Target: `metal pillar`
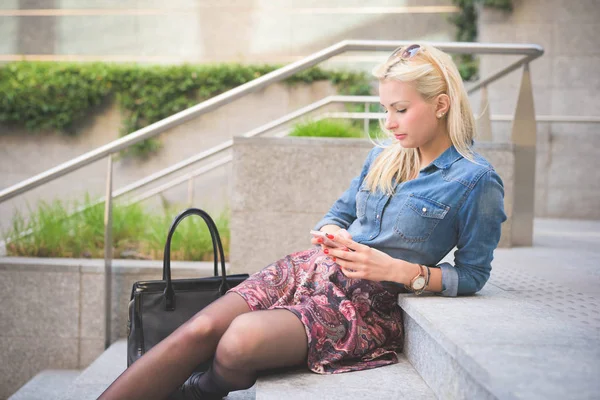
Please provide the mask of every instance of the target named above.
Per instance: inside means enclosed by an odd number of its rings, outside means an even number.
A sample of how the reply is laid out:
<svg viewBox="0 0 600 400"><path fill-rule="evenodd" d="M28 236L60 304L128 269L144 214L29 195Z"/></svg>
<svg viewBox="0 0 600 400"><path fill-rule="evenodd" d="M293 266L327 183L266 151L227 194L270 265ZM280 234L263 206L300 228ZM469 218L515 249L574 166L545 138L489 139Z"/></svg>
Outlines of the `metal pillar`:
<svg viewBox="0 0 600 400"><path fill-rule="evenodd" d="M104 221L105 233L104 237L105 279L105 350L111 345L111 331L112 297L112 211L112 174L113 170L112 163L112 153L108 158L105 205Z"/></svg>
<svg viewBox="0 0 600 400"><path fill-rule="evenodd" d="M533 227L535 196L536 150L536 125L533 95L529 68L529 64L524 64L519 93L513 121L511 139L515 147L514 155L514 185L513 192L511 242L513 246L533 246Z"/></svg>

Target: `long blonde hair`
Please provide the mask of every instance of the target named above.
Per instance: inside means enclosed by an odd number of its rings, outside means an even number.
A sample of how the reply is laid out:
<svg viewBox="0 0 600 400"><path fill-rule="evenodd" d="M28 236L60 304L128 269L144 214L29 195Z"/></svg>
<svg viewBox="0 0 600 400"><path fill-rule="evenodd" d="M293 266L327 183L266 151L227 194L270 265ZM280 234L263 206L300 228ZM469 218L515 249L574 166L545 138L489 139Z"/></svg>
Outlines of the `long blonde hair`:
<svg viewBox="0 0 600 400"><path fill-rule="evenodd" d="M457 68L449 55L428 44L420 44L420 50L407 60L394 57L379 65L373 69L372 73L379 81L388 80L397 80L403 82L411 82L426 101L431 101L441 94L448 95L450 104L446 119L447 128L451 142L462 156L475 163L471 146L472 140L475 135L475 121L465 88ZM421 167L418 148L404 148L395 140L389 145L378 143L369 138L375 145L384 149L374 161L365 179L366 185L372 193L378 189L387 194L393 195L396 184L415 178L418 174ZM393 134L385 129L383 121L379 121L382 131L387 138L393 138ZM403 53L404 48L397 53Z"/></svg>

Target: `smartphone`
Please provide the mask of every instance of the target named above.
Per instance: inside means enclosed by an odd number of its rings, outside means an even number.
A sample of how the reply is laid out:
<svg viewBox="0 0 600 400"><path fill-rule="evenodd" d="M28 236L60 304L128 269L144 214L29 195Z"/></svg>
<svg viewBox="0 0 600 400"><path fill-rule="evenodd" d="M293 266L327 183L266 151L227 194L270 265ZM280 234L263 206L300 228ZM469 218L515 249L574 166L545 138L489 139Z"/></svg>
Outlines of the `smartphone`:
<svg viewBox="0 0 600 400"><path fill-rule="evenodd" d="M324 239L324 244L329 247L339 248L343 248L344 246L338 243L331 240L331 239L327 238L327 234L324 232L312 230L309 232L315 237L319 237Z"/></svg>

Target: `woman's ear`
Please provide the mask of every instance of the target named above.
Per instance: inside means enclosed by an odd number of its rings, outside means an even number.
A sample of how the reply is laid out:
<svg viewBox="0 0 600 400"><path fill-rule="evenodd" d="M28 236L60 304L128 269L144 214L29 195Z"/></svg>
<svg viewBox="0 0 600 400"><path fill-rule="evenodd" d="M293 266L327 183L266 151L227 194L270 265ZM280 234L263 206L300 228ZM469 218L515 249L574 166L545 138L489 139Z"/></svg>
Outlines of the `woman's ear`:
<svg viewBox="0 0 600 400"><path fill-rule="evenodd" d="M441 94L437 96L435 103L435 112L437 117L440 118L447 114L448 111L450 106L449 96L445 94Z"/></svg>

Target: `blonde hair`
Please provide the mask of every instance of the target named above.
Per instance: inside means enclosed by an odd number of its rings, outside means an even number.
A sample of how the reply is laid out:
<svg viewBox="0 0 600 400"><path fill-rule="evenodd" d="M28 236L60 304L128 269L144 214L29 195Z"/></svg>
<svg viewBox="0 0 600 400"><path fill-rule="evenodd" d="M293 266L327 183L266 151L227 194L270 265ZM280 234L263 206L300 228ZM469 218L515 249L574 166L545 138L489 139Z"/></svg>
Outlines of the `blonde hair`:
<svg viewBox="0 0 600 400"><path fill-rule="evenodd" d="M414 55L407 60L393 57L373 69L372 74L381 81L388 80L397 80L403 82L411 82L426 101L431 101L441 94L448 95L450 104L446 119L447 128L451 142L462 156L471 161L475 162L471 146L472 140L475 135L475 121L463 82L456 66L449 55L430 45L420 44L420 48ZM393 144L386 145L375 142L369 137L375 145L384 149L373 162L365 179L366 185L372 193L379 189L386 194L393 195L396 184L416 178L420 169L420 160L418 148L404 148L395 139ZM388 138L392 138L393 134L384 128L384 122L380 120L381 129ZM403 49L393 54L402 54Z"/></svg>

